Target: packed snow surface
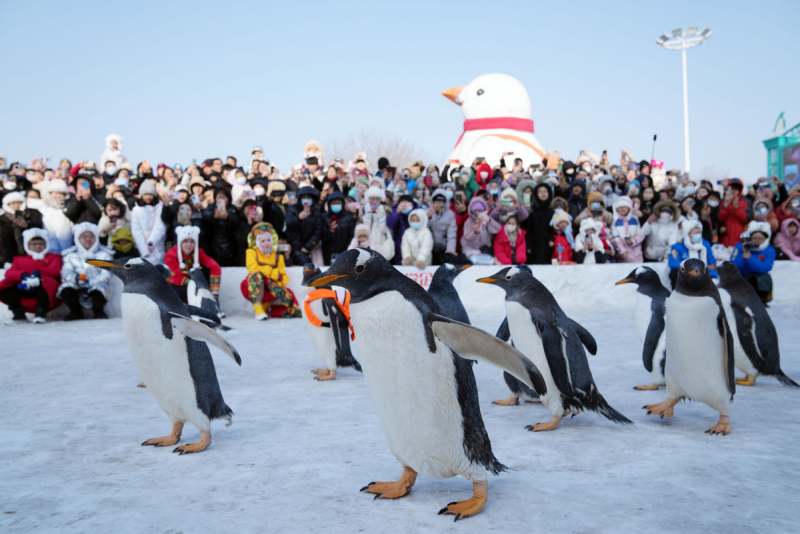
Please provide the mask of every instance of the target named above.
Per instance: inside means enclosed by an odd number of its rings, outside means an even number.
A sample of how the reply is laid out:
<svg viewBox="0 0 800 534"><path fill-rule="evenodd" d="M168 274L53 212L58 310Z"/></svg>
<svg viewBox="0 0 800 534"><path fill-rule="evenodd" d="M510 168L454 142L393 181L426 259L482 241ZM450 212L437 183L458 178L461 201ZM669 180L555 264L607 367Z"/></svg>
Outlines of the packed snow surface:
<svg viewBox="0 0 800 534"><path fill-rule="evenodd" d="M566 311L595 334L600 352L589 360L599 389L612 405L635 422L631 426L616 425L591 412L564 421L556 432L530 433L523 426L550 418L544 407L534 404L503 408L490 403L509 394L498 370L482 363L475 367L484 419L496 456L511 469L490 481L489 503L481 515L455 523L435 513L449 502L470 496L470 483L460 478L436 480L420 476L410 496L396 501L375 500L357 490L371 481L396 479L401 469L390 453L361 376L353 370L340 370L336 382L315 383L308 369L322 365L311 346L303 319L279 319L259 323L239 314L226 320L235 329L225 334L244 357L241 369L225 356L214 352L223 394L235 413L233 426L214 422L212 447L200 454L179 456L167 448L140 447L142 440L168 433L170 424L146 389L137 388L138 377L118 320L0 326L0 401L7 411L0 424L0 531L7 532L593 532L797 532L800 419L800 391L761 376L754 388L738 387L732 416L733 434L723 437L704 434L717 415L700 403L681 402L671 423L646 415L640 406L662 400L664 392L633 392L632 385L648 382L630 304L633 288L612 286L628 269L607 270L591 306L578 296L562 303ZM795 276L781 278L780 297L770 309L780 335L784 372L800 380L800 297L787 286L797 286ZM503 318L501 290L487 287L479 298L464 296L473 323L493 333ZM187 424L182 442L195 441L198 432ZM462 274L473 279L485 273L475 271Z"/></svg>

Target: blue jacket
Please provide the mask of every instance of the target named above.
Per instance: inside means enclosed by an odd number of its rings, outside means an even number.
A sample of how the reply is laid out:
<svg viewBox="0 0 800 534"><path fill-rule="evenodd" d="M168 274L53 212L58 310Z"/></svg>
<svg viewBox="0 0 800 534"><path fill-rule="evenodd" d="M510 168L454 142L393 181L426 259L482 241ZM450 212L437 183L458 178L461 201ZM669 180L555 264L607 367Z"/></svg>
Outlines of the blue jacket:
<svg viewBox="0 0 800 534"><path fill-rule="evenodd" d="M732 254L732 261L736 266L745 278L752 274L764 274L770 272L773 267L776 256L776 251L772 245L767 245L766 249L753 251L748 259L743 257L743 245L740 241L736 246Z"/></svg>
<svg viewBox="0 0 800 534"><path fill-rule="evenodd" d="M672 245L670 253L668 257L668 263L671 270L678 269L683 261L690 258L689 248L681 241ZM703 239L703 244L706 250L706 263L709 267L717 265L710 243ZM709 273L713 279L718 277L716 269L709 269Z"/></svg>

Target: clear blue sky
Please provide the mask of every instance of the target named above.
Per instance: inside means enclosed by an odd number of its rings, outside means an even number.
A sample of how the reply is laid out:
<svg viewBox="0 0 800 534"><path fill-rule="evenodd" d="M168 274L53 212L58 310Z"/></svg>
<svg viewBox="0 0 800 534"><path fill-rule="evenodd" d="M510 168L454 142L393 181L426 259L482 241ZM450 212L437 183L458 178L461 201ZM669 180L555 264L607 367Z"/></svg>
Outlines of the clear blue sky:
<svg viewBox="0 0 800 534"><path fill-rule="evenodd" d="M1 0L0 37L0 153L12 160L42 156L98 160L106 133L119 132L125 139L125 151L130 159L187 163L194 158L231 153L245 159L254 143L264 146L268 155L283 168L300 160L304 141L315 138L328 145L355 132L371 130L411 142L436 161L444 160L461 129L461 111L439 94L446 87L464 84L481 73L506 72L521 79L531 94L537 137L544 146L571 158L584 146L598 153L606 147L615 160L622 147L649 158L651 134L660 134L656 157L675 167L682 163L682 132L679 53L665 51L654 44L658 35L680 25L710 26L714 33L710 41L688 53L693 174L756 176L765 172L765 153L760 141L769 135L778 112L786 110L789 123L800 121L799 2L688 2L489 2L279 2L73 2Z"/></svg>

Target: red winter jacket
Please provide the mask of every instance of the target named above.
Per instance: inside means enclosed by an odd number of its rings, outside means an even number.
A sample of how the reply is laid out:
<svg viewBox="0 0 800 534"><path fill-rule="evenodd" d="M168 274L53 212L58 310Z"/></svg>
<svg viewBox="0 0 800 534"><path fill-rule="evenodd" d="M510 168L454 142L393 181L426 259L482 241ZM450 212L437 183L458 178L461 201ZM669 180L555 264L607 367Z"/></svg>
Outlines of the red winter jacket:
<svg viewBox="0 0 800 534"><path fill-rule="evenodd" d="M0 282L0 290L4 290L20 283L23 276L38 271L43 289L48 295L50 304L49 309L53 309L59 304L56 295L60 282L60 276L62 265L62 255L48 252L42 260L37 260L29 255L23 255L15 256L9 269L5 272L5 276ZM36 313L36 303L34 299L22 299L22 306L27 312Z"/></svg>
<svg viewBox="0 0 800 534"><path fill-rule="evenodd" d="M733 203L726 206L723 202L718 214L718 220L721 226L725 226L726 230L721 236L720 243L727 247L734 247L740 240L740 234L745 230L747 223L747 202L741 196L738 200L738 206L734 206Z"/></svg>
<svg viewBox="0 0 800 534"><path fill-rule="evenodd" d="M559 264L569 263L574 263L572 249L568 240L563 233L558 232L553 235L553 252L552 259L558 260Z"/></svg>
<svg viewBox="0 0 800 534"><path fill-rule="evenodd" d="M525 230L521 229L517 229L516 242L513 249L504 226L497 235L494 242L494 254L495 258L499 264L507 265L518 264L527 264Z"/></svg>
<svg viewBox="0 0 800 534"><path fill-rule="evenodd" d="M187 284L190 278L189 271L191 268L191 258L184 258L185 265L184 270L181 269L177 253L177 245L169 249L166 253L164 259L164 263L172 274L167 281L171 284L179 286ZM199 263L202 268L208 269L210 276L209 286L213 286L219 281L221 274L221 269L218 263L204 252L201 247L198 252L198 259ZM214 292L214 287L209 288Z"/></svg>

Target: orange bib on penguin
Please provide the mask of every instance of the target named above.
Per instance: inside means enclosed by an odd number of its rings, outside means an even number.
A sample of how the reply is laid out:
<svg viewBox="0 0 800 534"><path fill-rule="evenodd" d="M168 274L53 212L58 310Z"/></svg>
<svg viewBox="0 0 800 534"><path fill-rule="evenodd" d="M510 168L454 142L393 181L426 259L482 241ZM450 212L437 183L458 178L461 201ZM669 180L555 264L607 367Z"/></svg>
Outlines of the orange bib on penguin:
<svg viewBox="0 0 800 534"><path fill-rule="evenodd" d="M314 326L319 327L330 327L330 323L322 320L315 314L311 308L311 303L318 300L325 299L332 299L347 321L350 334L351 340L355 341L355 334L354 329L350 320L350 312L349 308L350 302L350 292L342 288L334 289L319 288L321 289L315 289L308 293L304 300L304 309L307 320Z"/></svg>

